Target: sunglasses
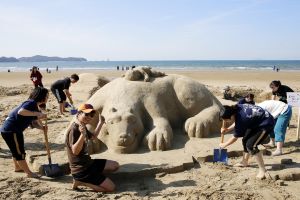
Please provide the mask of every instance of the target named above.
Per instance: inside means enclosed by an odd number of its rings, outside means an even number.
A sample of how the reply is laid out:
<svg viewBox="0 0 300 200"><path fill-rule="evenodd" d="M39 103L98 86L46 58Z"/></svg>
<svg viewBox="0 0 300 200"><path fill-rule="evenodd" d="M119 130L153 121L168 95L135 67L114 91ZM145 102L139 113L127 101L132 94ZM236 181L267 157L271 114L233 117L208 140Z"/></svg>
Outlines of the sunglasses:
<svg viewBox="0 0 300 200"><path fill-rule="evenodd" d="M92 119L95 115L95 112L93 111L89 113L85 113L83 114L87 117L91 117Z"/></svg>

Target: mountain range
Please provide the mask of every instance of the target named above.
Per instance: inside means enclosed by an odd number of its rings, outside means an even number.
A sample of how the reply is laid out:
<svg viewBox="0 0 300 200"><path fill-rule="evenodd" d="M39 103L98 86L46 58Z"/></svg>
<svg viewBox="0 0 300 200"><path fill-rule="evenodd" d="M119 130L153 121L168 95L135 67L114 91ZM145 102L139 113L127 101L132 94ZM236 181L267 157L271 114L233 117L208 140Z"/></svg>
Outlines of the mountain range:
<svg viewBox="0 0 300 200"><path fill-rule="evenodd" d="M23 57L19 58L11 57L0 57L0 62L40 62L57 61L87 61L87 59L79 57L69 57L65 58L59 57L51 57L39 55L34 55L36 56L28 57Z"/></svg>

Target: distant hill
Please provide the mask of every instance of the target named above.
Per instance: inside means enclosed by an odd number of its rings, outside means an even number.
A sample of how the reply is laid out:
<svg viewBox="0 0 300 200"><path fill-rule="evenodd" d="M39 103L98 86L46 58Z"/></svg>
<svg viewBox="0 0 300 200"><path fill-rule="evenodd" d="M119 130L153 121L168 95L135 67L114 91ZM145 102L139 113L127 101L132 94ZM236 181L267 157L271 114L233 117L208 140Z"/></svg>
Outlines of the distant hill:
<svg viewBox="0 0 300 200"><path fill-rule="evenodd" d="M18 59L21 62L40 62L57 61L86 61L88 60L84 58L70 57L65 58L57 57L51 57L39 55L34 55L36 56L28 57L22 57Z"/></svg>
<svg viewBox="0 0 300 200"><path fill-rule="evenodd" d="M16 58L12 57L0 57L0 62L18 62L20 61Z"/></svg>

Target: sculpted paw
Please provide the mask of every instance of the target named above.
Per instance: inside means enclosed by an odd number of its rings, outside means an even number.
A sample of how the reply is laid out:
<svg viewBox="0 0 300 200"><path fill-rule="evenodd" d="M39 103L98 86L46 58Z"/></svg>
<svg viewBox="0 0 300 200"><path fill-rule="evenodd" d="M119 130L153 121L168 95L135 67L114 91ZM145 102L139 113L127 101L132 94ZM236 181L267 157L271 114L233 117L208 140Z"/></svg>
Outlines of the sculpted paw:
<svg viewBox="0 0 300 200"><path fill-rule="evenodd" d="M171 146L171 142L173 135L172 130L154 129L145 137L145 142L148 146L151 151L159 150L162 151L170 148Z"/></svg>
<svg viewBox="0 0 300 200"><path fill-rule="evenodd" d="M213 125L211 121L206 119L201 119L194 117L187 119L187 121L185 123L185 131L188 135L189 137L193 137L202 138L208 136L211 129L210 125L211 126Z"/></svg>

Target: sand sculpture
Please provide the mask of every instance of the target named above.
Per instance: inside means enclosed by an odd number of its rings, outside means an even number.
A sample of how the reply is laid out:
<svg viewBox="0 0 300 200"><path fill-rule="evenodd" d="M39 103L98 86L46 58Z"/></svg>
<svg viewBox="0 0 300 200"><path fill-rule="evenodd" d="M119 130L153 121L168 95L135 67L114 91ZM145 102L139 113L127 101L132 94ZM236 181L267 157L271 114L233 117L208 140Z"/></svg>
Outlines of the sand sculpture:
<svg viewBox="0 0 300 200"><path fill-rule="evenodd" d="M126 71L126 72L124 76L125 79L132 81L144 80L145 82L149 82L151 77L155 78L156 77L161 77L165 76L165 73L158 71L152 70L152 68L147 66L140 66L131 70Z"/></svg>
<svg viewBox="0 0 300 200"><path fill-rule="evenodd" d="M135 152L142 141L148 146L150 150L165 150L171 148L174 128L181 128L187 133L189 137L206 137L219 132L221 124L219 117L221 106L220 102L210 92L205 86L196 81L186 77L175 75L170 75L158 78L153 78L150 74L149 79L146 83L142 77L140 81L133 81L127 80L126 76L122 78L118 78L108 83L95 93L87 102L90 103L105 117L106 121L101 131L99 138L109 149L119 153L128 153ZM88 128L93 131L98 121L98 116L93 119L92 125Z"/></svg>

